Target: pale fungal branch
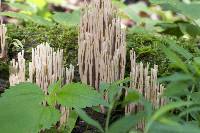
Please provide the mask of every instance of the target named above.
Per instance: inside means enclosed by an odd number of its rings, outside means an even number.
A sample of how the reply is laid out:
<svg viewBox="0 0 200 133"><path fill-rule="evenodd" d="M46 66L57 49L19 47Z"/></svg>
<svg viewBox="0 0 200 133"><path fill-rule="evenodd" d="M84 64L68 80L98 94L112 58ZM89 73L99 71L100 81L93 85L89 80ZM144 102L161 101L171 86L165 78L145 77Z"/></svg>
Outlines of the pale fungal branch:
<svg viewBox="0 0 200 133"><path fill-rule="evenodd" d="M39 45L35 48L32 49L32 62L29 62L29 77L26 81L25 74L25 66L24 51L18 54L18 61L14 60L14 58L11 62L10 73L10 84L13 85L17 84L21 82L30 82L35 83L42 88L45 94L48 95L48 86L53 83L59 80L63 81L62 83L68 84L68 83L72 82L72 81L74 77L74 65L70 65L69 69L64 67L63 56L63 50L57 50L55 53L54 49L50 47L48 43L44 43L44 44ZM65 107L60 107L61 114L60 123L61 125L68 121L69 109Z"/></svg>
<svg viewBox="0 0 200 133"><path fill-rule="evenodd" d="M23 51L19 53L18 52L17 59L18 60L12 59L13 60L9 63L11 64L10 69L10 74L9 81L11 86L15 86L14 85L19 83L24 82L26 81L25 76L25 62L24 55L24 51Z"/></svg>
<svg viewBox="0 0 200 133"><path fill-rule="evenodd" d="M109 83L124 78L126 59L126 52L125 31L121 27L121 20L115 16L117 12L112 5L110 0L95 0L90 2L90 6L86 3L84 8L82 12L80 27L79 38L78 61L80 77L82 82L90 85L94 87L98 90L100 82L107 82Z"/></svg>
<svg viewBox="0 0 200 133"><path fill-rule="evenodd" d="M42 44L37 46L37 47L32 49L32 62L29 62L29 78L28 80L35 83L44 89L45 94L47 94L47 90L48 86L56 81L61 80L65 80L64 83L68 83L71 82L74 76L74 68L71 64L69 69L64 67L63 58L63 50L58 50L55 52L54 53L54 49L50 47L48 43L45 44Z"/></svg>
<svg viewBox="0 0 200 133"><path fill-rule="evenodd" d="M132 49L130 52L131 68L130 77L132 80L130 87L131 88L138 90L147 100L152 102L154 109L156 109L165 104L165 102L164 98L160 98L160 95L163 93L164 87L163 85L158 83L157 80L158 66L156 65L154 65L154 67L150 69L148 63L145 68L144 64L142 62L138 63L136 63L136 55L134 51ZM143 108L141 105L135 104L129 104L125 109L125 113L127 114L133 112L135 113L143 110ZM142 122L138 124L137 128L144 129L144 121L142 121Z"/></svg>
<svg viewBox="0 0 200 133"><path fill-rule="evenodd" d="M5 25L3 23L1 19L0 18L1 23L0 21L0 59L3 59L7 57L7 46L5 41L6 39L6 35L7 29Z"/></svg>

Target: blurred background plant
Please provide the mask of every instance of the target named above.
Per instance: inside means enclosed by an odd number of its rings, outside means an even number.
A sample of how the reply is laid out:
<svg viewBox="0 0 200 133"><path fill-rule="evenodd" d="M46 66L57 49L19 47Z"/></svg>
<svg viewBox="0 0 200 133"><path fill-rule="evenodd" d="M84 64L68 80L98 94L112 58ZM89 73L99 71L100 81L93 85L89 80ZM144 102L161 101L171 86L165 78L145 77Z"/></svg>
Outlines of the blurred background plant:
<svg viewBox="0 0 200 133"><path fill-rule="evenodd" d="M200 14L199 16L200 8L199 9L200 3L198 0L171 0L167 1L163 0L112 0L115 6L120 9L119 15L122 19L122 25L125 27L129 27L136 32L154 32L164 34L168 34L179 37L185 36L186 38L191 37L195 37L199 36L200 32ZM83 0L3 0L2 11L0 15L5 16L4 19L5 22L12 22L17 23L30 21L41 25L50 26L57 23L64 25L78 25L80 17L80 9L83 3Z"/></svg>

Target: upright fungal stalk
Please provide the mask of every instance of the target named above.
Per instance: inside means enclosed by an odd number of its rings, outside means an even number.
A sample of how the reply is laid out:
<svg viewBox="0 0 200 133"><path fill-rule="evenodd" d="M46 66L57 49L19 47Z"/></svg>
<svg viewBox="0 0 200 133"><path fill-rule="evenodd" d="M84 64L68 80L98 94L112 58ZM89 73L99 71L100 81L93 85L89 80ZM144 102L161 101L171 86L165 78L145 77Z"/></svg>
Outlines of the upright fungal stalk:
<svg viewBox="0 0 200 133"><path fill-rule="evenodd" d="M5 43L7 29L5 25L3 23L1 17L0 20L0 59L3 59L7 57L7 50L6 41Z"/></svg>
<svg viewBox="0 0 200 133"><path fill-rule="evenodd" d="M136 63L136 55L134 51L132 50L130 51L131 69L130 76L132 80L130 87L131 88L137 89L145 98L153 103L154 110L165 104L165 100L164 99L159 97L162 93L164 89L164 86L158 83L157 80L158 67L157 65L153 65L155 66L149 70L149 64L145 67L143 63L142 62L138 63L140 64ZM143 108L141 105L131 104L125 108L125 113L138 112L143 110ZM144 122L142 122L138 124L138 128L143 129L144 129Z"/></svg>
<svg viewBox="0 0 200 133"><path fill-rule="evenodd" d="M122 79L124 78L126 58L126 52L125 33L123 29L121 28L121 24L120 19L116 17L116 11L112 5L110 0L95 0L90 2L90 6L86 3L84 8L82 12L80 27L79 39L78 60L80 77L82 82L90 85L98 89L100 82L112 82L116 80Z"/></svg>
<svg viewBox="0 0 200 133"><path fill-rule="evenodd" d="M63 58L63 50L57 50L57 52L54 52L54 49L49 46L49 44L45 43L47 44L42 44L37 46L37 47L32 49L32 62L29 62L29 81L35 83L44 89L45 94L47 94L47 90L48 86L56 81L61 80L66 80L63 82L67 83L71 82L74 76L74 68L71 64L69 69L64 67Z"/></svg>
<svg viewBox="0 0 200 133"><path fill-rule="evenodd" d="M24 82L26 81L25 76L25 62L24 55L24 51L23 51L19 53L18 52L17 59L18 60L12 59L13 60L9 63L11 63L10 70L10 74L9 81L11 86L12 86L19 83Z"/></svg>

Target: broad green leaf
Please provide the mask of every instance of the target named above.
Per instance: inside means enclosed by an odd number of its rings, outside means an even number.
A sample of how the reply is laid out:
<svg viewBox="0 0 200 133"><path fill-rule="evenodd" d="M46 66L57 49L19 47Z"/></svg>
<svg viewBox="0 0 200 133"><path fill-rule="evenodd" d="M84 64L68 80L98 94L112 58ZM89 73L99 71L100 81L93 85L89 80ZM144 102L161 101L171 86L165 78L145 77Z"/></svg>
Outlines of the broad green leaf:
<svg viewBox="0 0 200 133"><path fill-rule="evenodd" d="M41 125L40 129L50 129L52 125L52 123L58 123L56 122L60 119L60 115L61 116L59 111L52 107L43 107L43 109L41 113L41 116L39 121L40 127Z"/></svg>
<svg viewBox="0 0 200 133"><path fill-rule="evenodd" d="M67 25L78 25L80 21L80 11L78 10L79 11L74 11L71 13L56 12L55 13L53 16L53 20L58 23L60 24Z"/></svg>
<svg viewBox="0 0 200 133"><path fill-rule="evenodd" d="M29 83L23 83L15 86L10 87L9 89L5 91L0 98L0 131L6 133L36 133L38 132L42 129L51 127L51 125L56 123L59 117L59 115L58 111L52 108L43 106L42 103L44 99L44 95L42 90L37 86L33 84Z"/></svg>
<svg viewBox="0 0 200 133"><path fill-rule="evenodd" d="M122 118L113 123L109 128L107 132L108 133L126 133L133 128L135 128L138 122L144 118L145 117L145 113L144 112L140 112L137 114L133 115L129 115Z"/></svg>
<svg viewBox="0 0 200 133"><path fill-rule="evenodd" d="M64 86L56 92L56 101L60 104L64 106L71 107L78 107L83 108L87 107L96 106L102 104L100 105L108 106L108 103L102 98L101 94L100 94L93 88L85 84L77 83L72 83Z"/></svg>
<svg viewBox="0 0 200 133"><path fill-rule="evenodd" d="M88 116L83 110L79 108L75 108L75 110L81 119L88 123L89 124L95 127L101 131L103 133L104 132L103 129L99 123Z"/></svg>
<svg viewBox="0 0 200 133"><path fill-rule="evenodd" d="M78 114L73 110L70 110L70 111L69 115L70 113L68 120L66 124L66 128L65 133L71 133L76 124L77 118L78 118Z"/></svg>
<svg viewBox="0 0 200 133"><path fill-rule="evenodd" d="M49 95L47 97L46 95L46 100L49 105L55 106L57 101L56 100L56 90L57 92L60 88L61 90L61 80L58 81L52 84L48 87L48 91Z"/></svg>

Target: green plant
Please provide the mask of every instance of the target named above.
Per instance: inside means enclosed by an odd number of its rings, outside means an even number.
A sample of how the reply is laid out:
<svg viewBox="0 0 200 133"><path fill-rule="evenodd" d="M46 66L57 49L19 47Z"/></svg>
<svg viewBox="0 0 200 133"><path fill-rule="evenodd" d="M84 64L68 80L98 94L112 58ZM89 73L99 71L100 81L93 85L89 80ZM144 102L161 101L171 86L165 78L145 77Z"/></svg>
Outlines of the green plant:
<svg viewBox="0 0 200 133"><path fill-rule="evenodd" d="M100 97L102 96L90 87L83 84L78 83L74 83L66 85L60 88L60 82L57 82L49 87L48 91L49 95L45 96L41 88L33 84L29 83L24 83L11 87L2 94L0 98L0 117L1 115L0 123L0 127L1 131L8 133L12 133L13 132L17 133L38 132L45 129L49 129L53 124L54 126L59 119L60 115L59 111L55 107L55 103L72 108L76 107L80 107L82 108L92 106L96 106L100 104L107 106L107 103ZM69 120L73 123L68 123L65 128L68 132L72 130L74 124L78 116L71 110L71 115ZM43 103L47 100L47 105ZM9 127L12 126L12 128Z"/></svg>
<svg viewBox="0 0 200 133"><path fill-rule="evenodd" d="M138 121L142 119L144 117L143 113L139 113L139 114L135 116L135 115L126 116L110 125L111 116L112 112L117 106L122 105L123 105L123 101L121 104L119 101L122 94L124 88L128 89L124 86L121 85L123 84L127 84L130 80L131 79L127 78L126 79L113 82L114 83L101 83L100 86L99 91L102 96L104 96L106 93L108 97L107 102L108 100L108 106L104 108L106 108L106 119L105 128L101 128L103 127L96 121L91 118L80 108L75 108L75 110L80 117L89 124L94 126L102 132L111 133L119 133L124 132L124 133L128 131L134 126L136 125ZM125 101L126 104L134 101L135 102L139 100L140 99L140 95L138 92L130 90L130 92ZM135 95L134 96L134 97L131 96Z"/></svg>
<svg viewBox="0 0 200 133"><path fill-rule="evenodd" d="M42 91L38 86L28 83L24 83L13 87L10 87L10 89L6 90L5 93L1 94L0 101L0 118L1 116L0 123L0 129L2 132L11 133L15 132L17 133L38 132L43 129L50 128L52 124L55 124L60 115L58 111L58 110L55 109L49 106L43 106L41 102L45 100L45 96Z"/></svg>

